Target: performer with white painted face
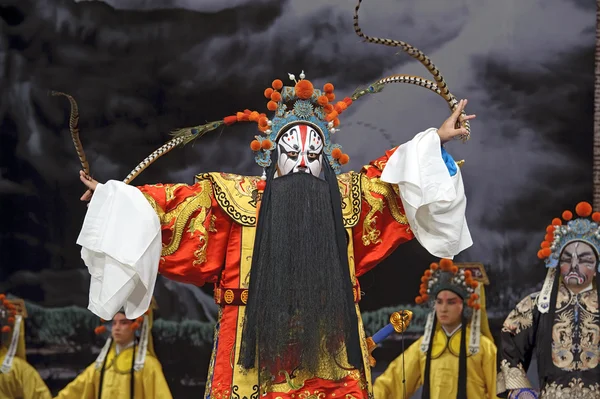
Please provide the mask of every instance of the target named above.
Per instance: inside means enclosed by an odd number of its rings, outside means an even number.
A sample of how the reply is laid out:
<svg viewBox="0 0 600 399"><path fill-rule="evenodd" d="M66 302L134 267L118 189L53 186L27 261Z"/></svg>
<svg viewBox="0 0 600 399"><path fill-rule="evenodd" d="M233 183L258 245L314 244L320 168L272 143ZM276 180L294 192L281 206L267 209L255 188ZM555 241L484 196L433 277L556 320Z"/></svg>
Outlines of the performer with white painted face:
<svg viewBox="0 0 600 399"><path fill-rule="evenodd" d="M541 291L530 295L523 299L508 316L502 330L502 349L499 353L500 363L498 378L498 394L510 398L529 398L539 395L533 389L526 373L533 355L537 357L540 392L539 397L544 399L565 398L598 398L600 394L600 315L598 309L598 292L597 271L599 264L600 242L600 212L593 212L590 203L582 202L575 207L578 218L574 219L571 211L564 211L561 219L556 217L548 228L537 257L545 260L548 272Z"/></svg>
<svg viewBox="0 0 600 399"><path fill-rule="evenodd" d="M217 128L243 122L256 122L259 132L250 145L262 170L260 177L218 173L197 174L195 184L162 184L133 187L113 180L101 185L82 171L80 178L89 190L81 198L91 202L78 242L83 248L81 253L92 275L89 309L108 320L123 306L128 318L136 318L148 308L158 271L165 277L197 285L215 283L215 301L221 308L204 397L287 399L305 397L367 398L372 396L367 346L358 304L361 295L357 277L370 270L402 243L416 237L423 246L437 257L452 257L472 244L465 218L466 198L459 168L442 146L456 138L468 139L470 116L463 112L467 102L451 95L439 71L424 54L406 43L405 48L428 68L436 82L413 76L401 75L385 78L336 102L334 86L328 82L319 89L301 73L298 79L290 73L290 87L277 78L263 91L271 116L251 110L240 111L221 120L176 131L175 138L147 158L124 180L127 184L158 157ZM332 138L338 130L340 115L360 97L380 92L387 83L411 83L428 88L446 99L453 113L438 129L430 128L356 172L341 172L350 158ZM81 146L77 147L85 171L87 167Z"/></svg>
<svg viewBox="0 0 600 399"><path fill-rule="evenodd" d="M318 133L318 127L303 123L298 123L284 129L277 143L278 158L277 173L280 176L298 172L309 173L316 177L320 177L323 155L324 143L320 133Z"/></svg>

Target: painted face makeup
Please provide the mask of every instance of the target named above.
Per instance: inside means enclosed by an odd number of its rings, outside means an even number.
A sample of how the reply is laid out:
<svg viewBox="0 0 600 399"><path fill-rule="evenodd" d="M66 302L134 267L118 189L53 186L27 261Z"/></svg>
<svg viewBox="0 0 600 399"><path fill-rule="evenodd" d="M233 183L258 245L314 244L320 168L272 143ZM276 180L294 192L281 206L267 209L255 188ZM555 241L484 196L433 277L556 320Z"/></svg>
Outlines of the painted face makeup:
<svg viewBox="0 0 600 399"><path fill-rule="evenodd" d="M317 177L321 174L324 143L321 135L312 125L299 123L290 127L281 134L277 142L278 159L277 164L278 175L281 176L293 173L309 173Z"/></svg>

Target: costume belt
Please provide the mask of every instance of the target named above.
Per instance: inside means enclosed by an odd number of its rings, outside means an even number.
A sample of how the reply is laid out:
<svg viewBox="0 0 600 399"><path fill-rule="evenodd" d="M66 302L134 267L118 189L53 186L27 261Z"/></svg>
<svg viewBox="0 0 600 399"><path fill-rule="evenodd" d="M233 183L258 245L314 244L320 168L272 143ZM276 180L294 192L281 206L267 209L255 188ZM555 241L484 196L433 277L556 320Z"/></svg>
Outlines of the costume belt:
<svg viewBox="0 0 600 399"><path fill-rule="evenodd" d="M223 306L229 305L236 306L246 306L248 299L248 289L241 288L237 288L215 287L214 292L214 299L216 304ZM358 282L352 287L354 302L357 303L361 300L361 295L360 286Z"/></svg>

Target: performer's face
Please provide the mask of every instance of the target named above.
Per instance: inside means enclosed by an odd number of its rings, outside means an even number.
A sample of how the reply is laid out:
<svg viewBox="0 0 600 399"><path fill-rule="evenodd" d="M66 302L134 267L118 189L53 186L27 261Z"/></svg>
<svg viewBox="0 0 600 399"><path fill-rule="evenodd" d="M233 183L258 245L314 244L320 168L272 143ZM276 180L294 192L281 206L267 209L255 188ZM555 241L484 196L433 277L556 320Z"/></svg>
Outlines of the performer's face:
<svg viewBox="0 0 600 399"><path fill-rule="evenodd" d="M598 259L592 247L586 243L577 241L569 244L563 249L560 258L560 269L565 285L574 291L578 292L590 286L596 273L596 267Z"/></svg>
<svg viewBox="0 0 600 399"><path fill-rule="evenodd" d="M322 167L322 162L324 143L320 134L313 126L306 124L298 124L290 127L283 132L277 142L278 160L277 164L278 176L294 173L309 173L319 178Z"/></svg>
<svg viewBox="0 0 600 399"><path fill-rule="evenodd" d="M458 326L461 322L463 307L463 301L460 296L451 291L445 290L439 292L436 298L435 307L436 314L439 324L449 330L452 330Z"/></svg>
<svg viewBox="0 0 600 399"><path fill-rule="evenodd" d="M131 329L132 321L127 319L123 313L117 313L112 321L112 337L115 342L120 345L126 345L133 341L134 337L134 330Z"/></svg>

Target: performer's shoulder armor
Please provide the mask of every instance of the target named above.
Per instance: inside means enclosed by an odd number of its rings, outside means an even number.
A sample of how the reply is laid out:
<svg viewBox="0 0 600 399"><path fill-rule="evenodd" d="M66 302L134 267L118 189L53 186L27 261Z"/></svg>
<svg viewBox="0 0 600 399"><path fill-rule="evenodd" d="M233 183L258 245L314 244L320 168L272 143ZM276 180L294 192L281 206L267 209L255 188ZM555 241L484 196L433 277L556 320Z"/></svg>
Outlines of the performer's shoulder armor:
<svg viewBox="0 0 600 399"><path fill-rule="evenodd" d="M195 175L195 182L209 180L212 184L215 198L220 207L237 223L246 226L256 226L257 191L256 184L261 178L257 176L247 176L218 172L212 172ZM342 202L342 213L345 227L352 227L356 225L360 217L361 207L361 182L359 173L349 172L337 176Z"/></svg>

